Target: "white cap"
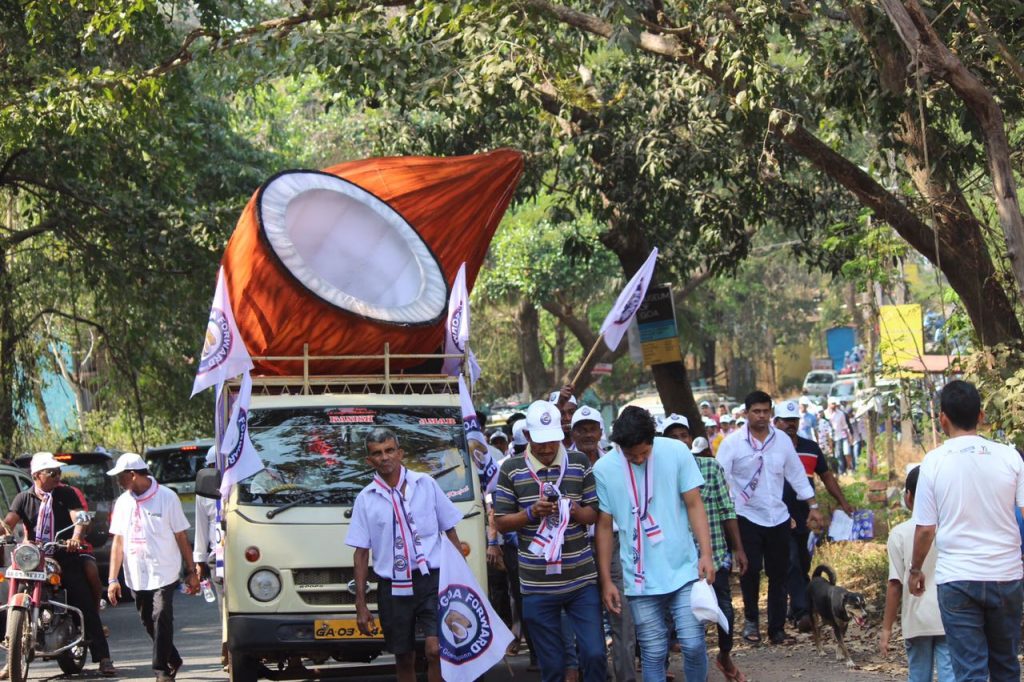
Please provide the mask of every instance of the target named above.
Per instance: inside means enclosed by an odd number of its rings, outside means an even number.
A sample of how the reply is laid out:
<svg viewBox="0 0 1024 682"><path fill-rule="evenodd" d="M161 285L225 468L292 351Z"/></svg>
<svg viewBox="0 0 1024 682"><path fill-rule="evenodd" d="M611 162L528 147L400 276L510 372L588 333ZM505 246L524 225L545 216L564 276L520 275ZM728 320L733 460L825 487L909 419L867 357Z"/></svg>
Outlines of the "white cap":
<svg viewBox="0 0 1024 682"><path fill-rule="evenodd" d="M556 404L559 398L560 391L553 391L549 396L548 401L554 404ZM570 404L577 405L578 403L577 399L574 395L570 395L568 401Z"/></svg>
<svg viewBox="0 0 1024 682"><path fill-rule="evenodd" d="M125 471L144 470L148 468L147 465L140 455L128 452L121 455L117 460L114 468L106 473L111 476L115 476Z"/></svg>
<svg viewBox="0 0 1024 682"><path fill-rule="evenodd" d="M829 397L827 401L828 405L838 405L840 401L837 397Z"/></svg>
<svg viewBox="0 0 1024 682"><path fill-rule="evenodd" d="M660 426L659 432L663 434L671 427L676 425L680 425L687 428L689 431L689 424L688 420L685 416L674 413L664 419Z"/></svg>
<svg viewBox="0 0 1024 682"><path fill-rule="evenodd" d="M512 431L513 436L512 441L513 445L523 446L528 445L528 442L523 432L524 432L526 424L525 419L520 419L513 424Z"/></svg>
<svg viewBox="0 0 1024 682"><path fill-rule="evenodd" d="M503 439L508 442L508 435L504 431L500 429L496 429L489 438L489 442L492 443L497 439Z"/></svg>
<svg viewBox="0 0 1024 682"><path fill-rule="evenodd" d="M736 420L729 414L721 415L719 419L720 424L732 423Z"/></svg>
<svg viewBox="0 0 1024 682"><path fill-rule="evenodd" d="M702 400L701 402L700 400L699 406L700 408L707 407L712 407L711 403L710 402L706 400Z"/></svg>
<svg viewBox="0 0 1024 682"><path fill-rule="evenodd" d="M801 396L799 400L800 405L810 405L812 402L809 397L805 396Z"/></svg>
<svg viewBox="0 0 1024 682"><path fill-rule="evenodd" d="M216 447L212 445L209 449L205 458L204 464L208 466L216 463Z"/></svg>
<svg viewBox="0 0 1024 682"><path fill-rule="evenodd" d="M693 440L691 447L692 454L698 454L707 450L709 446L707 439L703 437L698 437Z"/></svg>
<svg viewBox="0 0 1024 682"><path fill-rule="evenodd" d="M774 410L774 417L784 419L798 419L800 416L799 406L797 400L789 400L776 403Z"/></svg>
<svg viewBox="0 0 1024 682"><path fill-rule="evenodd" d="M562 441L565 437L561 427L561 415L557 407L551 402L544 400L539 400L532 403L526 412L525 429L529 434L529 441L537 443L545 443Z"/></svg>
<svg viewBox="0 0 1024 682"><path fill-rule="evenodd" d="M56 459L52 452L38 452L32 455L30 469L32 475L44 470L61 468L65 465Z"/></svg>
<svg viewBox="0 0 1024 682"><path fill-rule="evenodd" d="M738 407L734 407L731 411L732 415L737 418L742 414L744 410L744 406L736 406Z"/></svg>
<svg viewBox="0 0 1024 682"><path fill-rule="evenodd" d="M737 426L739 426L743 425L747 423L747 421L745 417L738 417L736 421Z"/></svg>
<svg viewBox="0 0 1024 682"><path fill-rule="evenodd" d="M604 429L604 423L601 413L597 409L587 406L583 406L575 411L571 421L571 426L575 427L577 423L584 421L592 421L598 423L603 431Z"/></svg>
<svg viewBox="0 0 1024 682"><path fill-rule="evenodd" d="M715 420L708 417L703 417L702 421L705 428L717 428L718 424Z"/></svg>

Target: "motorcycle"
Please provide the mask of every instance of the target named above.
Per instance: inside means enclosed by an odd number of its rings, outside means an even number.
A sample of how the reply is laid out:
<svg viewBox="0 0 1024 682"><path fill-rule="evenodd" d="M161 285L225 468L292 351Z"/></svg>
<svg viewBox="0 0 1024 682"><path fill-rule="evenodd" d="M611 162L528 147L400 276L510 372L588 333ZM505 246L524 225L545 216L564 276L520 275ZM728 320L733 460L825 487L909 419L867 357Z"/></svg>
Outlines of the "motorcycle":
<svg viewBox="0 0 1024 682"><path fill-rule="evenodd" d="M8 566L4 575L9 585L6 612L6 636L0 647L7 649L9 679L13 682L26 682L30 663L37 657L43 660L55 660L65 675L74 675L81 672L86 662L87 646L84 640L84 616L81 610L67 603L67 595L61 584L61 566L51 555L58 549L64 549L68 544L64 541L37 543L26 541L19 543L9 536L2 539L4 564ZM87 525L93 517L92 513L82 511L76 515L75 523L57 533L55 538L79 525Z"/></svg>

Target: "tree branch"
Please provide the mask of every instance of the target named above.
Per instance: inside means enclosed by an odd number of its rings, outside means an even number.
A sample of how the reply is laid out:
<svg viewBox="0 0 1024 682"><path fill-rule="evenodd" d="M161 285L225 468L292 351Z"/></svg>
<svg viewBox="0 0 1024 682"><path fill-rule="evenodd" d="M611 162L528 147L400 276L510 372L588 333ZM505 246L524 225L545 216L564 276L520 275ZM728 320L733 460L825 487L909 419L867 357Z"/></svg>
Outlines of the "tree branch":
<svg viewBox="0 0 1024 682"><path fill-rule="evenodd" d="M52 231L61 225L61 221L54 218L49 218L30 228L16 231L1 225L0 226L0 231L8 232L9 234L0 240L0 251L6 251L36 236Z"/></svg>

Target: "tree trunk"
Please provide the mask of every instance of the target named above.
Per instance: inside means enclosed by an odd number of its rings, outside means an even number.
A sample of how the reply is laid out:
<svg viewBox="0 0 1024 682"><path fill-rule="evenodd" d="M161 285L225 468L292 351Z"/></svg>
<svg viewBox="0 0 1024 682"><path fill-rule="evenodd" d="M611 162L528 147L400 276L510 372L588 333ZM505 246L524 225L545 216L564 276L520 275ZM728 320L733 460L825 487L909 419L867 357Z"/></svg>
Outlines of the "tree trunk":
<svg viewBox="0 0 1024 682"><path fill-rule="evenodd" d="M519 351L528 392L531 400L547 396L551 386L551 381L548 376L544 365L539 342L539 317L537 308L530 302L524 299L520 303L517 312L517 330Z"/></svg>
<svg viewBox="0 0 1024 682"><path fill-rule="evenodd" d="M13 453L16 425L15 410L16 370L16 347L17 332L13 315L14 297L13 283L8 269L7 252L0 249L0 452Z"/></svg>

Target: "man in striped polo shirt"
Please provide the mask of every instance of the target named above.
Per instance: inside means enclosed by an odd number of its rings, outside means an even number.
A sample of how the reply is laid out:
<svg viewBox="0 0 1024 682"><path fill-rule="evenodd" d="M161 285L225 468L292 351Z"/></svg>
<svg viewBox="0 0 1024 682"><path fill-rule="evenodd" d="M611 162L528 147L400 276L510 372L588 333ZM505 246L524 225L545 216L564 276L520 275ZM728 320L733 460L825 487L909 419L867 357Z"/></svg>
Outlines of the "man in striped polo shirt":
<svg viewBox="0 0 1024 682"><path fill-rule="evenodd" d="M605 682L607 667L595 562L587 535L587 525L596 522L598 516L595 486L588 458L581 453L564 449L560 410L550 402L541 400L533 403L527 411L524 434L530 444L522 458L510 458L502 464L494 497L495 523L500 532L518 531L519 544L518 557L524 618L535 646L543 682L561 682L565 671L565 650L560 623L563 610L569 615L579 650L579 660L583 682Z"/></svg>

